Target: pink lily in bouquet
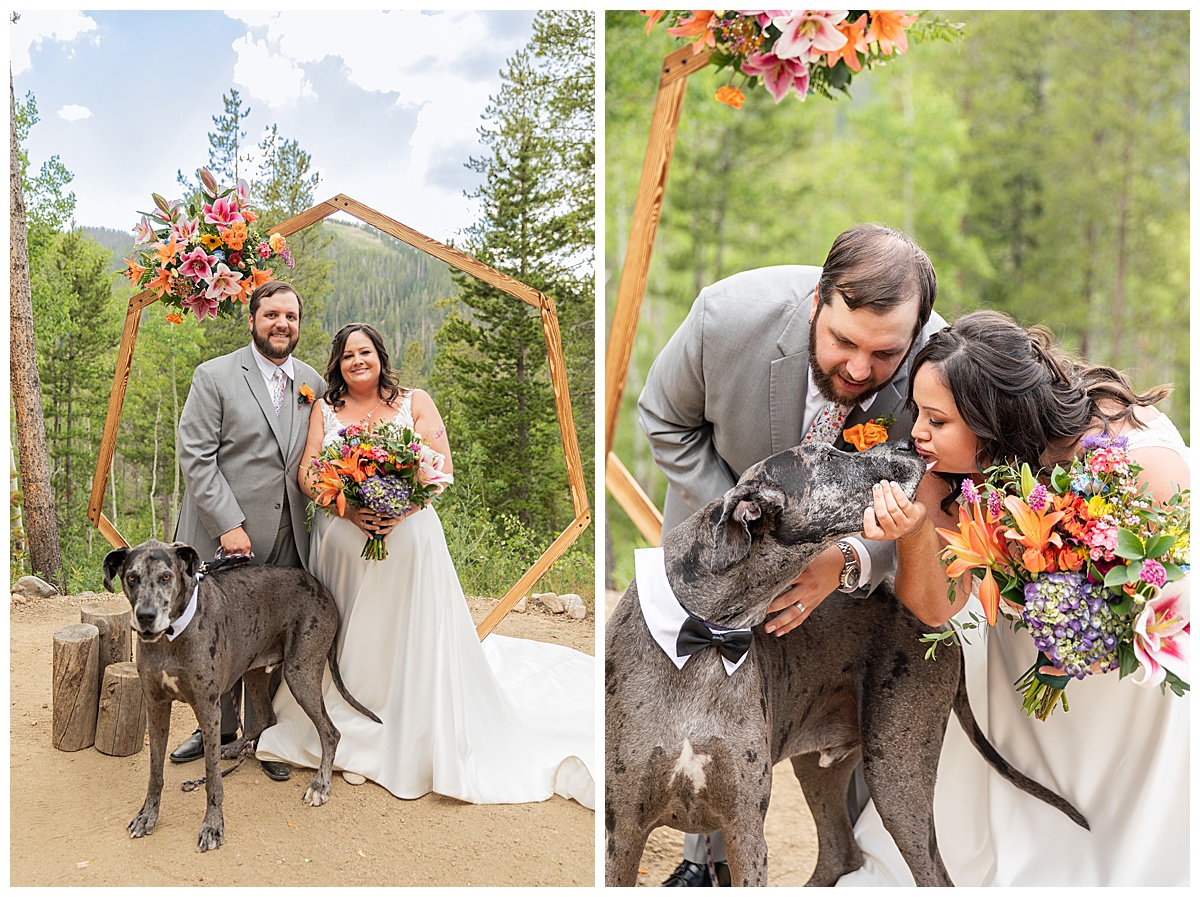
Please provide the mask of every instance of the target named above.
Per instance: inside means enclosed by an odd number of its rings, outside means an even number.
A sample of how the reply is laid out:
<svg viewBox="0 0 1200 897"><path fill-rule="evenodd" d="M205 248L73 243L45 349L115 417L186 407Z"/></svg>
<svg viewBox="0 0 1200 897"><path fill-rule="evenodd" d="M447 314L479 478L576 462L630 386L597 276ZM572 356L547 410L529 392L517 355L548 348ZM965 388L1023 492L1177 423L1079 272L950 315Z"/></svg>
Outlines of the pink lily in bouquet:
<svg viewBox="0 0 1200 897"><path fill-rule="evenodd" d="M1158 686L1165 680L1167 669L1184 681L1189 680L1190 654L1190 604L1187 586L1182 581L1177 581L1146 602L1145 606L1135 622L1133 646L1140 667L1132 680L1137 685Z"/></svg>

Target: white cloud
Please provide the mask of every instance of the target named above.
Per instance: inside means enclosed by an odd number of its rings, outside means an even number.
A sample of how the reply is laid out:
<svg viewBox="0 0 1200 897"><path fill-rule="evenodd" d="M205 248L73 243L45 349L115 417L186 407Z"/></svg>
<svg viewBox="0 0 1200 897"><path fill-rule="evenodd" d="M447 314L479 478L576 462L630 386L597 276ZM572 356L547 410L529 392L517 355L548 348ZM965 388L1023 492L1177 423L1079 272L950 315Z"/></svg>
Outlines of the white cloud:
<svg viewBox="0 0 1200 897"><path fill-rule="evenodd" d="M232 47L237 56L233 71L233 80L246 88L248 94L272 107L277 107L300 98L316 96L302 69L292 61L271 51L266 42L254 39L248 34L234 41Z"/></svg>
<svg viewBox="0 0 1200 897"><path fill-rule="evenodd" d="M68 104L60 108L58 112L59 117L67 121L78 121L92 117L92 113L90 109L84 106L73 104Z"/></svg>
<svg viewBox="0 0 1200 897"><path fill-rule="evenodd" d="M31 50L46 41L70 42L85 34L96 30L97 26L94 20L78 11L55 10L51 11L22 11L19 21L10 27L10 44L12 75L20 75L32 68Z"/></svg>

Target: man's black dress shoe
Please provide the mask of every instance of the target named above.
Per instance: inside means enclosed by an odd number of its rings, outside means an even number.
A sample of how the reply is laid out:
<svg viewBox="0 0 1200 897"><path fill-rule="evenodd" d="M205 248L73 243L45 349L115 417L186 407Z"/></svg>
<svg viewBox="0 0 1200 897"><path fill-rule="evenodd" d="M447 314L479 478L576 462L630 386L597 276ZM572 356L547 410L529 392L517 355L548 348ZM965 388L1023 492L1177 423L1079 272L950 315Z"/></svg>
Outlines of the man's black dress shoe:
<svg viewBox="0 0 1200 897"><path fill-rule="evenodd" d="M169 756L170 760L175 763L181 763L193 761L204 756L203 736L201 730L197 729L194 733L182 742ZM222 734L221 739L222 745L226 745L236 740L237 734Z"/></svg>
<svg viewBox="0 0 1200 897"><path fill-rule="evenodd" d="M260 760L260 765L264 773L270 778L277 781L285 781L291 778L291 768L289 764L282 762Z"/></svg>
<svg viewBox="0 0 1200 897"><path fill-rule="evenodd" d="M689 861L684 860L663 883L662 887L711 887L712 883L707 866ZM715 866L719 887L730 887L730 874L728 864L724 862L716 862Z"/></svg>

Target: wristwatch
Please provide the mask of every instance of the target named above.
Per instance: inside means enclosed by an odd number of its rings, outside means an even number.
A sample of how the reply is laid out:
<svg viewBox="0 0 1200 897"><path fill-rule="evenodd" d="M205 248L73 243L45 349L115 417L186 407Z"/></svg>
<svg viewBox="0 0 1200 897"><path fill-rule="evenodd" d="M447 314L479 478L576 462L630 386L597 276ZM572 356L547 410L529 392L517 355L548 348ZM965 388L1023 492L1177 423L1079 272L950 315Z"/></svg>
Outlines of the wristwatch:
<svg viewBox="0 0 1200 897"><path fill-rule="evenodd" d="M840 578L839 591L850 593L856 591L860 585L861 565L857 553L852 545L843 539L835 543L842 553L845 560L844 566Z"/></svg>

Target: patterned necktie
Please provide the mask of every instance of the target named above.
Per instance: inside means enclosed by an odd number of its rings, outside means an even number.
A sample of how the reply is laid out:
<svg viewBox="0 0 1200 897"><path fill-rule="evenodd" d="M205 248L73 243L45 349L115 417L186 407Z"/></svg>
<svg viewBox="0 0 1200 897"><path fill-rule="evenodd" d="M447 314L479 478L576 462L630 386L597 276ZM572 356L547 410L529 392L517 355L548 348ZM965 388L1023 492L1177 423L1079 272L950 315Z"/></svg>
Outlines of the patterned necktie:
<svg viewBox="0 0 1200 897"><path fill-rule="evenodd" d="M842 426L848 416L851 406L830 402L826 402L819 410L817 415L804 438L801 444L819 443L834 444L840 435Z"/></svg>
<svg viewBox="0 0 1200 897"><path fill-rule="evenodd" d="M286 386L286 376L282 369L277 367L272 378L272 400L276 414L280 411L282 404Z"/></svg>

